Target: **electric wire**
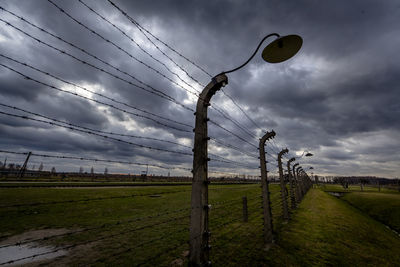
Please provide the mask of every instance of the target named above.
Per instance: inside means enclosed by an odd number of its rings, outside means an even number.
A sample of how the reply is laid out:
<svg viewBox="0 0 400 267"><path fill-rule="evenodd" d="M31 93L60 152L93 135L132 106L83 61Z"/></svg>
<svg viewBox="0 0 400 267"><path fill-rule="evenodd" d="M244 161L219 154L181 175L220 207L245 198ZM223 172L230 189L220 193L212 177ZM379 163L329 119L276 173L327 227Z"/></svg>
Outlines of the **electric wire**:
<svg viewBox="0 0 400 267"><path fill-rule="evenodd" d="M219 124L211 120L210 119L210 123L211 123L216 126L229 133L237 138L253 147L258 148L257 146L253 144L236 134Z"/></svg>
<svg viewBox="0 0 400 267"><path fill-rule="evenodd" d="M26 75L10 67L1 63L0 62L0 66L2 66L13 72L18 74L28 80L30 80L37 83L45 86L53 90L54 90L72 95L83 99L115 109L124 113L132 115L139 118L143 118L155 122L155 123L168 128L183 132L190 133L191 133L191 131L178 128L174 126L169 125L153 118L140 114L128 111L107 103L81 95L77 93L71 92L57 87L38 80L29 76Z"/></svg>
<svg viewBox="0 0 400 267"><path fill-rule="evenodd" d="M200 86L205 87L205 86L193 77L187 73L184 69L165 53L161 50L159 46L152 41L147 35L148 34L150 35L158 41L163 44L168 48L201 70L205 73L211 78L213 77L194 62L183 55L169 45L164 42L160 39L155 36L149 31L141 25L124 11L121 8L111 1L108 2L112 5L119 11L134 25L139 29L151 44L166 57L179 68L187 74L193 81L197 82ZM222 90L225 95L244 113L246 117L250 119L256 126L262 130L238 104L232 97L228 95ZM254 137L254 134L250 133L244 126L238 126L236 122L231 117L227 119L229 119L242 130ZM214 106L210 106L218 111L221 115L225 116L222 111ZM82 0L77 0L80 1Z"/></svg>
<svg viewBox="0 0 400 267"><path fill-rule="evenodd" d="M131 145L146 149L164 152L188 156L192 156L194 154L179 151L175 151L167 149L159 148L157 148L145 145L139 144L133 142L120 139L104 135L89 131L81 129L63 125L55 122L51 122L38 119L31 118L31 117L8 113L6 112L0 111L0 114L32 121L39 122L56 126L74 131L80 132L104 138L104 139L116 141L122 143Z"/></svg>
<svg viewBox="0 0 400 267"><path fill-rule="evenodd" d="M82 126L64 121L53 118L46 116L33 112L13 106L8 105L0 102L0 106L3 106L12 109L24 112L28 114L29 114L47 119L52 121L61 123L77 128L79 128L103 134L104 134L127 137L157 141L158 141L175 145L180 146L187 148L192 149L192 147L175 142L156 138L140 136L135 135L118 133L112 132L93 129L88 127Z"/></svg>
<svg viewBox="0 0 400 267"><path fill-rule="evenodd" d="M86 88L75 83L67 81L61 78L42 70L35 67L25 62L20 61L0 53L0 56L16 63L34 70L47 76L55 79L62 82L73 86L81 89L92 94L96 95L111 101L118 104L137 110L155 117L181 125L189 127L193 127L191 125L167 118L145 110L131 105L125 102L120 101L105 95Z"/></svg>
<svg viewBox="0 0 400 267"><path fill-rule="evenodd" d="M43 202L25 203L17 204L5 205L1 205L0 208L10 208L31 207L33 206L52 205L62 204L75 203L83 202L96 201L110 200L117 199L123 199L140 197L144 197L158 195L172 194L185 192L189 192L192 190L188 189L190 190L181 190L167 191L163 191L139 194L132 194L121 196L99 197L95 198L91 198L72 200L65 200L55 201Z"/></svg>
<svg viewBox="0 0 400 267"><path fill-rule="evenodd" d="M70 245L65 246L57 248L53 250L40 253L33 255L27 256L1 263L0 264L1 265L11 264L23 260L40 256L49 254L54 253L61 250L68 250L79 246L86 245L91 243L100 241L108 239L127 234L127 233L134 232L145 229L151 227L164 224L170 222L179 220L187 217L189 216L185 216L181 217L178 217L170 219L166 221L155 223L157 224L148 225L132 229L128 229L117 233L92 239L87 240Z"/></svg>
<svg viewBox="0 0 400 267"><path fill-rule="evenodd" d="M67 52L45 42L39 39L17 27L10 23L0 18L0 21L4 22L6 25L11 27L27 36L36 41L52 49L70 57L79 62L111 76L130 85L167 100L178 105L187 110L194 112L193 109L181 103L174 98L159 90L158 90L151 86L146 84L135 77L124 71L118 68L113 66L117 71L122 73L128 76L151 89L148 89L142 86L133 83L129 81L102 68L96 66L73 55ZM100 59L97 56L96 59Z"/></svg>
<svg viewBox="0 0 400 267"><path fill-rule="evenodd" d="M90 231L103 229L108 227L117 226L125 224L129 224L135 222L142 221L146 219L152 219L167 215L169 215L179 213L183 211L188 211L191 209L189 208L182 208L184 209L180 209L159 213L152 215L144 216L121 221L117 221L113 223L107 223L97 226L82 229L60 234L53 235L40 238L23 240L22 241L14 242L10 244L1 245L0 248L4 248L14 246L19 246L27 244L40 242L43 241L47 241L52 239L61 237L74 235L76 234Z"/></svg>
<svg viewBox="0 0 400 267"><path fill-rule="evenodd" d="M139 59L121 47L111 40L104 37L104 36L100 34L96 31L84 24L80 21L78 20L55 3L51 0L46 0L53 5L61 12L78 24L93 34L97 36L106 42L110 44L128 56L128 57L141 64L148 68L148 69L153 71L173 84L181 88L189 93L194 94L196 93L194 93L173 80L158 70ZM188 83L189 87L193 87L189 84Z"/></svg>
<svg viewBox="0 0 400 267"><path fill-rule="evenodd" d="M265 130L260 127L245 111L237 102L235 99L223 90L223 88L221 88L222 93L234 103L234 105L238 107L241 112L247 117L247 119L253 123L253 125L261 131L261 133L265 132Z"/></svg>
<svg viewBox="0 0 400 267"><path fill-rule="evenodd" d="M176 54L181 57L206 74L212 79L212 75L210 74L205 70L193 61L188 58L180 53L169 45L157 37L141 25L130 16L118 6L114 3L112 1L108 0L108 2L124 15L129 21L137 27L141 29L168 48ZM179 65L171 59L169 59L173 62L174 62L177 67L179 67ZM161 48L160 50L157 45L156 47L161 53Z"/></svg>
<svg viewBox="0 0 400 267"><path fill-rule="evenodd" d="M87 161L100 162L113 163L126 164L130 165L147 166L154 167L162 169L170 170L179 169L177 170L191 171L191 168L177 167L171 166L169 167L155 164L147 163L143 163L127 161L113 160L102 159L96 158L78 157L74 156L64 156L47 154L31 153L31 157L32 156L47 158L68 159ZM16 154L23 155L28 155L28 152L17 152L6 150L0 150L0 153Z"/></svg>
<svg viewBox="0 0 400 267"><path fill-rule="evenodd" d="M191 111L195 111L194 110L179 102L170 96L158 90L151 86L144 83L128 73L123 71L107 62L101 59L96 56L91 54L85 50L65 40L60 37L49 32L44 29L37 26L23 18L7 10L0 6L0 9L5 11L17 17L26 22L32 26L35 27L59 40L79 50L93 58L132 78L142 84L152 89L153 91L147 89L141 86L135 84L107 71L92 64L82 60L78 58L67 52L57 48L31 35L17 27L6 21L0 18L0 21L22 33L31 38L61 53L71 57L76 60L82 63L92 67L98 70L106 73L118 79L136 87L159 96L172 102L182 107ZM216 111L220 113L222 116L231 121L236 125L232 118L224 112L217 108L213 107ZM218 124L219 123L214 122L214 124L226 129ZM245 128L241 127L239 128L244 131ZM199 97L199 94L193 93L195 95ZM243 137L239 139L244 140ZM158 94L162 93L162 95Z"/></svg>
<svg viewBox="0 0 400 267"><path fill-rule="evenodd" d="M248 152L242 150L235 146L228 143L222 141L216 138L212 137L210 137L210 141L211 140L216 143L225 147L228 148L235 150L250 157L252 157L258 159L258 156L255 155Z"/></svg>
<svg viewBox="0 0 400 267"><path fill-rule="evenodd" d="M198 90L189 84L184 80L181 77L181 76L169 68L167 65L156 58L146 50L137 42L124 31L119 27L113 23L91 7L81 0L78 0L81 4L88 8L88 9L99 17L104 21L106 22L116 29L122 34L126 37L132 42L143 52L155 61L165 67L167 71L174 75L175 76L182 82L189 86L198 92ZM198 81L188 74L185 70L181 69L182 70L192 79L201 85Z"/></svg>
<svg viewBox="0 0 400 267"><path fill-rule="evenodd" d="M131 58L147 67L171 82L172 83L181 88L189 93L194 95L200 98L199 94L191 91L182 86L171 79L154 68L140 60L112 41L106 38L100 34L78 20L71 15L52 1L53 0L46 0L52 4L63 13L78 24L97 36L106 42L111 44L119 50L123 52L129 56ZM227 115L218 108L214 107L215 111L216 110L226 118L230 120L235 124L236 124L236 122L228 117ZM246 132L248 134L249 134L246 128L239 126L239 128ZM189 84L186 85L188 85L195 90L196 90L194 87Z"/></svg>

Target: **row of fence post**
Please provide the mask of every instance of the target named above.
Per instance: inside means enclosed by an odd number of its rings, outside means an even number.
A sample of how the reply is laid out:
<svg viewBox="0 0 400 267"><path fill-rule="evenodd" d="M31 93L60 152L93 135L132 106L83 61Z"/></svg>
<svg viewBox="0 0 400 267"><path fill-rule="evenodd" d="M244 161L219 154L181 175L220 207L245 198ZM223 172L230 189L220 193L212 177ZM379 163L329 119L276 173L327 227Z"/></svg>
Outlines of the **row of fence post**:
<svg viewBox="0 0 400 267"><path fill-rule="evenodd" d="M209 213L208 194L208 187L209 181L207 175L207 129L204 122L208 119L206 111L210 97L214 92L218 82L223 83L224 79L214 81L207 86L205 91L206 93L202 99L207 101L199 101L196 112L201 111L204 116L196 116L196 126L195 149L199 150L194 159L192 194L192 206L191 213L189 266L204 266L212 264L209 258L209 251L211 247L209 243L209 237L211 233L208 228ZM278 164L280 183L280 190L282 202L283 218L287 222L290 218L290 213L296 208L312 185L311 180L307 174L299 165L299 163L294 164L291 171L290 164L297 159L293 158L287 162L288 179L284 179L282 163L282 156L290 151L286 148L278 153ZM272 215L267 166L266 154L265 147L266 141L275 137L276 133L273 131L267 133L259 140L259 154L261 177L263 220L263 232L265 249L268 249L274 241ZM243 196L243 221L248 222L247 198ZM289 182L289 191L286 183Z"/></svg>
<svg viewBox="0 0 400 267"><path fill-rule="evenodd" d="M286 181L283 174L282 160L282 156L290 151L286 148L280 151L277 158L279 175L282 210L283 220L287 222L290 218L290 212L296 208L310 188L312 187L312 182L310 178L298 163L293 165L293 171L291 172L290 164L297 159L293 158L289 159L287 163L288 178ZM269 248L274 241L273 234L272 217L270 196L267 175L268 171L267 171L265 155L265 141L275 137L275 132L271 131L266 133L260 140L260 144L259 148L260 154L260 163L263 201L264 223L264 240L266 248ZM289 192L287 186L287 180L289 183ZM290 201L290 207L289 204L289 199Z"/></svg>

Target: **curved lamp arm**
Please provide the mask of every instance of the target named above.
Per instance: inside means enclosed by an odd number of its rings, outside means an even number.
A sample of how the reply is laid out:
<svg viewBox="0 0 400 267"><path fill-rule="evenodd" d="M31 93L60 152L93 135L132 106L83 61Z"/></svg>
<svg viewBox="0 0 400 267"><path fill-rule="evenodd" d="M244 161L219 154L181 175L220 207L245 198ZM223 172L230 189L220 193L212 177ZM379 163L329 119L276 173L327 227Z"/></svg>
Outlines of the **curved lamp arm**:
<svg viewBox="0 0 400 267"><path fill-rule="evenodd" d="M247 61L238 67L228 71L224 71L218 75L223 74L225 74L233 72L240 69L246 65L247 65L250 60L255 56L263 42L268 38L272 36L276 36L278 39L280 36L280 35L276 33L273 33L269 34L263 38L257 47L255 51Z"/></svg>

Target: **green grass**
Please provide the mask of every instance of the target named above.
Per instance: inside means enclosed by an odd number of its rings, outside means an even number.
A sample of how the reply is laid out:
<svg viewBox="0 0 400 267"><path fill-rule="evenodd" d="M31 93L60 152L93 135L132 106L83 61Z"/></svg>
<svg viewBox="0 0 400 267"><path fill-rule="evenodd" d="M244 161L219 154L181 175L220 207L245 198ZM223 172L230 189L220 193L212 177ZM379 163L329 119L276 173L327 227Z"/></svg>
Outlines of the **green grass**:
<svg viewBox="0 0 400 267"><path fill-rule="evenodd" d="M391 188L383 186L381 186L381 191L379 191L379 187L376 185L365 185L362 191L360 185L350 185L347 189L342 186L338 184L321 184L320 187L322 190L332 192L371 192L394 193L399 192L395 187Z"/></svg>
<svg viewBox="0 0 400 267"><path fill-rule="evenodd" d="M0 188L0 236L19 234L28 231L40 229L58 229L63 228L74 230L110 224L103 228L55 239L49 239L43 243L64 246L92 240L104 237L105 239L72 249L69 255L50 264L55 265L133 266L144 261L145 266L169 266L173 263L187 263L190 204L191 186L162 186L158 187L101 188ZM214 266L257 266L270 265L274 266L291 265L299 266L318 265L394 265L400 261L400 239L382 225L344 202L315 189L308 193L288 224L282 224L279 185L270 184L274 229L276 233L277 243L268 253L263 250L262 214L259 183L251 185L210 185L209 201L212 205L210 212L211 249L210 258ZM101 197L123 197L127 197L79 202L13 207L3 207L9 205L70 200L78 200ZM249 222L242 222L242 196L248 196ZM170 192L159 197L141 196L129 197L133 194L155 194L162 192ZM127 221L138 218L144 219L128 223ZM174 213L164 214L170 210Z"/></svg>
<svg viewBox="0 0 400 267"><path fill-rule="evenodd" d="M334 266L396 266L400 261L400 238L381 224L344 202L317 189L312 189L305 197L297 212L293 217L291 222L283 227L277 244L267 254L267 264L273 266ZM261 261L266 260L261 257Z"/></svg>
<svg viewBox="0 0 400 267"><path fill-rule="evenodd" d="M400 232L400 193L385 193L357 192L353 192L343 196L342 199L366 213L375 219L387 225L398 232Z"/></svg>
<svg viewBox="0 0 400 267"><path fill-rule="evenodd" d="M133 265L165 251L167 252L148 262L148 266L168 265L175 260L187 260L183 255L188 249L187 241L189 236L188 228L189 224L191 186L148 186L128 188L0 188L0 236L8 236L39 229L65 229L76 230L95 227L105 224L115 224L103 228L55 239L49 239L46 243L63 246L114 235L114 237L92 243L88 246L81 246L71 250L71 255L63 263L69 265L86 265L90 264L99 265ZM242 214L242 196L248 196L249 214L250 222L245 225L251 227L252 232L261 232L260 184L250 185L210 185L209 202L213 205L210 214L210 228L213 233L213 241L219 240L219 235L228 232L227 237L232 237L231 228L241 224ZM128 197L80 202L36 205L32 206L6 207L10 205L36 203L48 203L54 201L81 200L95 198L120 197ZM161 192L174 192L169 194L159 194L160 197L141 196L129 197L133 194L157 194ZM278 186L273 185L270 190L275 197L279 192ZM280 213L279 206L273 206L277 218ZM125 222L138 218L144 218L130 223ZM216 249L215 259L221 253ZM161 240L150 242L161 237ZM133 250L122 253L130 248ZM170 211L174 213L164 214ZM120 221L120 225L114 225Z"/></svg>

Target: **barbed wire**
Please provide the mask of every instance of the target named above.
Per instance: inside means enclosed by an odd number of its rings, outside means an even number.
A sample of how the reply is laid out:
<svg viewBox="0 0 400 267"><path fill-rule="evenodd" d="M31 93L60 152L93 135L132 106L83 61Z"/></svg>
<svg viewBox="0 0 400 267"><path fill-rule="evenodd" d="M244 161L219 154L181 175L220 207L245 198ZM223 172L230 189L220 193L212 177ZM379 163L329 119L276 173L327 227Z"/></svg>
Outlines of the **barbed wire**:
<svg viewBox="0 0 400 267"><path fill-rule="evenodd" d="M93 132L81 129L63 125L55 122L51 122L38 119L35 119L27 116L14 114L1 111L0 110L0 114L23 119L28 120L34 121L51 125L56 126L74 131L75 131L104 138L104 139L111 140L122 143L127 144L138 147L147 149L152 150L171 153L176 154L188 156L192 156L194 154L179 151L175 151L167 149L159 148L157 148L145 145L139 144L129 141L124 140Z"/></svg>
<svg viewBox="0 0 400 267"><path fill-rule="evenodd" d="M64 121L53 118L46 116L33 112L13 106L8 105L0 102L0 106L3 106L12 109L24 112L28 114L29 114L47 119L53 121L65 124L76 128L80 128L94 132L118 136L128 137L142 139L157 141L172 144L183 147L192 149L192 147L181 144L176 142L150 137L139 136L135 135L118 133L112 132L93 129L88 127L82 126Z"/></svg>
<svg viewBox="0 0 400 267"><path fill-rule="evenodd" d="M126 37L132 42L143 52L158 63L165 67L167 71L174 75L175 76L182 82L189 86L197 92L199 92L198 90L189 84L184 80L183 80L181 76L169 68L167 65L156 58L146 50L137 42L135 40L119 27L113 23L91 7L81 0L78 0L81 4L88 8L88 9L99 17L104 21L106 22L116 29L122 34ZM193 80L204 87L204 85L203 85L190 75L188 74L186 70L180 69L182 70Z"/></svg>
<svg viewBox="0 0 400 267"><path fill-rule="evenodd" d="M188 171L191 171L191 168L177 167L167 167L165 166L148 163L142 163L127 161L112 160L93 158L79 157L69 156L65 156L53 155L45 154L31 153L31 156L34 156L48 158L69 159L87 161L100 162L115 163L132 165L145 166L155 167L157 168L171 170L176 169ZM28 155L28 152L16 152L4 150L0 150L1 153L17 154L24 155Z"/></svg>
<svg viewBox="0 0 400 267"><path fill-rule="evenodd" d="M139 62L143 64L147 67L151 69L170 81L171 82L180 87L186 91L200 98L200 94L192 92L181 86L174 81L159 72L147 64L139 60L128 52L117 45L113 42L99 34L73 17L68 13L55 4L52 0L46 0L56 6L59 10L65 14L77 23L93 33L105 41L110 43L114 45L115 47L124 52L129 56L132 58L132 57ZM226 118L230 120L242 130L248 133L248 131L244 128L239 125L231 118L230 118L223 112L218 108L214 107L215 111L216 110ZM196 90L194 87L189 84L188 85L185 81L186 84L195 90Z"/></svg>
<svg viewBox="0 0 400 267"><path fill-rule="evenodd" d="M262 133L266 131L260 127L245 111L236 101L232 96L225 92L225 89L224 91L222 87L221 90L225 96L231 100L234 105L236 105L242 113L246 116L248 120L252 122Z"/></svg>
<svg viewBox="0 0 400 267"><path fill-rule="evenodd" d="M111 40L109 39L108 39L80 21L78 20L59 6L51 0L46 0L53 5L61 12L78 24L93 34L97 36L106 42L110 44L125 54L130 58L139 63L143 65L157 74L166 79L173 84L181 88L187 92L193 94L197 94L193 92L184 87L167 76L158 70L141 60L136 57ZM185 82L189 87L193 88L194 87L189 84Z"/></svg>
<svg viewBox="0 0 400 267"><path fill-rule="evenodd" d="M100 93L98 93L85 87L79 85L68 81L37 68L25 62L20 61L0 53L0 56L14 62L34 70L45 75L65 83L81 89L92 94L102 97L113 102L142 112L164 120L172 122L181 125L189 127L194 127L191 125L187 124L159 115L156 114L145 110L140 108L138 108L125 102L120 101Z"/></svg>
<svg viewBox="0 0 400 267"><path fill-rule="evenodd" d="M238 122L227 114L223 109L216 108L215 106L211 105L211 108L215 110L222 115L225 119L229 120L234 123L237 127L248 135L252 138L257 138L257 136L256 136L250 132L243 126L241 126L239 122Z"/></svg>
<svg viewBox="0 0 400 267"><path fill-rule="evenodd" d="M257 149L258 147L248 141L236 134L219 124L211 120L210 119L210 123L211 123L227 132L244 142L256 148Z"/></svg>
<svg viewBox="0 0 400 267"><path fill-rule="evenodd" d="M35 27L40 29L44 32L46 32L54 37L58 39L60 39L61 38L57 36L48 32L45 30L37 26L23 18L1 7L0 8L13 15L30 24ZM244 130L245 129L236 122L236 121L231 118L227 116L227 114L220 110L216 108L215 108L221 115L230 120L237 126L242 130ZM11 25L7 22L3 20L2 21L20 31L21 31L21 30L12 25ZM82 51L86 52L86 51L78 47L74 45L75 49L76 48ZM32 37L38 41L41 42L38 39L28 34L28 36ZM63 40L64 41L69 44L72 45L74 44L72 44ZM250 133L248 131L244 131L248 134ZM103 60L102 62L104 63L108 63ZM174 121L172 122L178 123L180 123L176 121ZM227 130L226 128L222 127L223 129ZM26 34L26 32L24 32L22 31L22 32ZM244 140L242 137L241 140ZM218 125L217 123L214 124ZM231 134L233 133L231 132L230 132ZM251 132L250 135L252 135ZM156 114L151 114L154 115ZM165 119L167 118L162 118Z"/></svg>
<svg viewBox="0 0 400 267"><path fill-rule="evenodd" d="M239 166L251 169L257 169L258 167L247 165L240 162L234 161L220 157L224 159L220 159L210 158L211 162L214 161L214 162L218 162L230 164L235 164ZM218 155L213 155L216 156Z"/></svg>
<svg viewBox="0 0 400 267"><path fill-rule="evenodd" d="M0 208L31 207L31 206L52 205L60 204L75 203L81 202L96 201L108 200L115 199L124 199L129 198L142 197L167 194L172 194L192 191L190 190L176 190L174 191L162 191L149 193L141 194L134 194L123 196L100 197L95 198L91 198L74 200L52 201L48 202L39 202L22 204L18 204L4 205L0 206Z"/></svg>
<svg viewBox="0 0 400 267"><path fill-rule="evenodd" d="M258 159L258 156L252 154L248 152L242 150L235 146L228 143L222 141L216 138L212 137L210 137L210 140L214 141L214 142L223 146L237 151L250 157L252 157Z"/></svg>
<svg viewBox="0 0 400 267"><path fill-rule="evenodd" d="M54 90L55 90L69 94L90 101L110 107L118 110L124 113L127 113L134 116L147 119L152 121L160 125L179 131L190 133L192 131L185 130L168 125L153 118L143 115L124 110L113 105L105 103L101 101L84 96L80 95L80 94L68 91L40 81L26 75L8 66L1 63L0 64L0 65L20 75L26 79L27 79L48 87Z"/></svg>
<svg viewBox="0 0 400 267"><path fill-rule="evenodd" d="M185 59L193 65L200 69L201 70L205 73L211 78L213 76L200 67L194 62L190 60L189 60L175 49L158 38L142 26L118 6L114 3L112 1L108 0L110 3L112 5L119 11L134 25L142 32L149 42L153 44L156 48L158 50L172 62L178 67L180 68L180 66L171 58L162 51L147 35L144 31L145 31L158 41L165 45L167 47L172 51L179 55L181 57ZM222 89L223 94L230 99L235 106L237 106L242 113L258 128L263 132L264 131L245 111L233 98L233 97L228 94ZM200 85L204 87L204 85L199 82L195 79L189 75L189 77ZM255 135L250 133L251 137ZM243 129L243 125L239 128ZM184 72L183 68L181 68Z"/></svg>
<svg viewBox="0 0 400 267"><path fill-rule="evenodd" d="M134 232L148 228L174 221L176 221L184 218L188 218L188 216L184 216L182 217L178 217L170 219L166 221L160 222L150 225L148 225L132 229L128 229L117 233L89 240L85 240L85 241L62 247L53 250L24 257L23 257L6 262L0 263L0 265L12 264L13 263L21 261L27 259L45 255L57 252L61 250L68 250L79 246L86 245L91 243L100 241L129 233Z"/></svg>
<svg viewBox="0 0 400 267"><path fill-rule="evenodd" d="M142 84L143 84L151 89L148 89L142 86L133 83L129 81L102 68L96 66L77 57L67 52L45 42L39 39L17 27L12 24L11 23L0 18L0 21L4 22L6 25L11 27L27 36L32 39L50 48L70 57L79 62L109 75L117 79L135 87L145 91L154 95L156 95L171 102L176 104L189 111L194 112L193 109L181 103L174 98L161 91L160 91L149 85L139 80L135 77L124 71L118 68L111 65L110 66L114 67L117 71L122 73L128 76ZM96 59L100 59L97 56Z"/></svg>
<svg viewBox="0 0 400 267"><path fill-rule="evenodd" d="M212 75L208 73L208 72L198 65L196 63L180 53L169 45L157 37L136 21L118 6L114 3L112 1L108 0L108 2L124 15L129 21L137 27L141 29L168 48L176 54L181 57L206 74L212 79ZM176 64L178 68L179 66L175 61L175 66ZM161 49L157 48L160 52L161 52ZM171 58L170 61L174 62Z"/></svg>
<svg viewBox="0 0 400 267"><path fill-rule="evenodd" d="M0 18L0 21L4 22L7 25L19 31L29 37L48 47L49 47L78 61L83 64L85 64L118 79L136 87L159 96L180 106L193 112L194 110L179 102L177 100L170 96L141 81L132 75L124 71L123 71L107 62L79 47L65 40L60 37L49 32L44 29L37 26L23 18L17 15L14 15L24 21L46 33L47 33L61 41L77 49L93 58L128 76L132 78L142 84L152 89L153 91L148 90L141 86L135 84L107 71L92 64L82 60L65 51L61 50L31 35L17 27L6 21ZM219 109L213 106L211 107L222 115L222 116L236 124L231 117ZM0 9L9 12L11 11L6 10L0 6ZM200 97L197 93L191 93L199 97ZM241 130L245 129L244 127L240 127ZM220 124L214 123L218 126ZM241 140L245 140L242 137ZM162 96L159 94L161 92Z"/></svg>
<svg viewBox="0 0 400 267"><path fill-rule="evenodd" d="M222 171L212 170L208 169L208 173L224 174L229 175L235 175L237 176L241 174L237 173L231 172ZM212 165L211 168L213 167Z"/></svg>
<svg viewBox="0 0 400 267"><path fill-rule="evenodd" d="M153 215L149 215L122 221L118 221L113 223L106 223L98 226L81 229L65 233L48 236L47 236L40 238L25 240L14 242L11 244L2 245L1 244L0 249L13 246L19 246L31 243L34 243L43 241L47 241L55 238L74 235L76 234L90 231L103 229L109 227L122 225L145 220L146 219L151 219L158 218L162 216L174 214L184 211L188 211L191 209L189 208L181 208L183 209L179 209L161 213L158 213Z"/></svg>
<svg viewBox="0 0 400 267"><path fill-rule="evenodd" d="M165 234L152 239L147 240L138 244L137 244L134 246L118 252L107 255L106 259L109 259L123 254L128 252L132 252L133 250L153 243L157 241L163 240L169 237L174 234L180 233L184 230L190 230L187 228L182 229L178 229L178 231L173 232L169 232L169 231ZM102 261L106 258L101 258L97 260L95 261L97 262L104 262Z"/></svg>
<svg viewBox="0 0 400 267"><path fill-rule="evenodd" d="M132 114L131 112L127 111L106 103L82 96L76 93L70 92L53 86L37 80L30 77L11 68L0 63L0 65L9 69L17 73L25 78L36 82L56 90L64 92L79 97L83 98L87 100L102 104L116 109L129 114ZM152 138L133 136L135 135L127 135L112 133L108 132L98 131L99 132L115 135L132 137L141 138L160 141L167 142L182 146L184 145L178 143ZM37 69L27 64L1 54L0 55L1 56L18 63L22 65L27 66L31 68ZM232 145L228 145L225 144L223 145L238 150L240 150ZM173 122L181 124L185 126L191 126L186 124L185 124L174 121ZM217 141L214 137L213 140L221 144L223 144L221 141ZM9 106L11 108L22 110L23 109L18 108ZM82 126L72 125L72 126L83 128ZM46 117L47 119L54 120L53 118ZM71 125L71 124L65 122L61 122L67 124ZM177 129L181 130L181 129L173 127L173 129ZM43 116L35 113L34 115ZM27 110L23 110L24 111L29 113ZM240 152L247 154L249 154L241 151ZM155 119L150 118L151 121ZM94 131L93 128L89 130ZM137 116L139 114L133 114ZM171 127L170 125L165 127ZM185 147L189 148L189 146L185 146ZM161 117L165 120L166 118ZM185 132L190 132L189 130ZM172 121L169 118L168 120ZM149 117L144 117L147 118ZM164 125L166 124L161 124Z"/></svg>
<svg viewBox="0 0 400 267"><path fill-rule="evenodd" d="M200 86L204 87L206 86L195 79L195 78L190 75L171 58L158 47L147 35L144 31L145 31L149 34L154 38L176 53L183 58L184 58L207 74L208 76L213 77L192 61L188 59L176 50L152 34L146 29L142 26L124 11L119 7L111 1L108 1L118 10L133 24L140 30L150 43L152 43L156 48L158 50L172 62L179 68L186 73L189 77L200 85ZM255 135L249 132L245 127L241 125L228 115L220 109L212 105L211 108L214 108L218 112L224 117L231 121L238 127L243 131L250 135L250 136L254 137ZM236 106L238 106L241 111L245 113L245 111L234 101L232 97L229 97ZM196 96L200 97L197 93ZM245 116L249 117L246 113ZM77 0L80 1L82 0Z"/></svg>

